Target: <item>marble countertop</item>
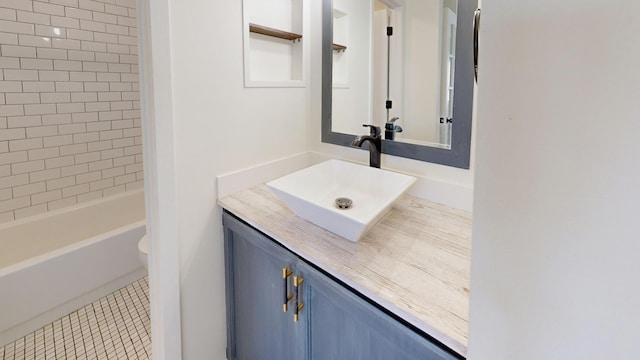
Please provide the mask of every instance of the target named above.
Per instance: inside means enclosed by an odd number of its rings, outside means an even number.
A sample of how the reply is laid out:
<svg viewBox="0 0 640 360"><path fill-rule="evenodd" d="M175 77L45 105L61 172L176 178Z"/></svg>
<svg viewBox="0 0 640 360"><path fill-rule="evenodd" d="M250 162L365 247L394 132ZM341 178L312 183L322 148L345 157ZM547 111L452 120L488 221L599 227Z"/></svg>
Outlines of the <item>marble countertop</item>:
<svg viewBox="0 0 640 360"><path fill-rule="evenodd" d="M460 354L466 356L468 328L471 233L471 214L407 195L403 196L383 219L356 244L297 217L263 184L228 196L218 200L221 206L274 239L290 250L316 265L414 326L420 329Z"/></svg>

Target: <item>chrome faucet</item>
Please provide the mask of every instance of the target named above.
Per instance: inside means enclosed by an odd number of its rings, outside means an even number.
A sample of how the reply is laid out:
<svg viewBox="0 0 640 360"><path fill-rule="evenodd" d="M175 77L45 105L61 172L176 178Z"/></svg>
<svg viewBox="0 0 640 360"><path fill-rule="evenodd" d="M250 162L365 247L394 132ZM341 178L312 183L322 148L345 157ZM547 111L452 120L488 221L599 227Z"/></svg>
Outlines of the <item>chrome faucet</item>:
<svg viewBox="0 0 640 360"><path fill-rule="evenodd" d="M351 145L357 147L362 147L363 143L368 141L370 157L370 167L380 168L381 158L382 143L381 134L381 128L376 126L367 124L363 124L363 127L370 127L370 135L364 135L358 136L352 141Z"/></svg>
<svg viewBox="0 0 640 360"><path fill-rule="evenodd" d="M400 126L393 123L398 120L399 120L399 117L393 117L385 123L385 140L394 140L395 138L395 132L402 132L403 130L404 129Z"/></svg>

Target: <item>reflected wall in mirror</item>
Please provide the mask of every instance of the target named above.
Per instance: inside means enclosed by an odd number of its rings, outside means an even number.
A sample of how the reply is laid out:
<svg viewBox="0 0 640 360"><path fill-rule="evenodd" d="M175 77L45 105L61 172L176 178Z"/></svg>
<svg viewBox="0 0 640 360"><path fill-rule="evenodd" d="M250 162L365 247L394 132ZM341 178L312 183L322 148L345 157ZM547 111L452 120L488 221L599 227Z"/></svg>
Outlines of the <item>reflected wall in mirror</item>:
<svg viewBox="0 0 640 360"><path fill-rule="evenodd" d="M359 0L333 0L333 42L347 47L333 51L333 131L350 133L359 130L360 122L353 116L355 111L368 117L365 122L390 129L384 134L387 140L406 141L434 146L450 147L450 123L452 108L453 81L455 54L455 37L457 0ZM371 104L367 99L371 93Z"/></svg>
<svg viewBox="0 0 640 360"><path fill-rule="evenodd" d="M347 146L352 136L364 133L362 124L373 124L383 128L383 152L389 154L464 168L469 168L472 99L473 95L472 17L478 1L471 0L323 0L323 141Z"/></svg>

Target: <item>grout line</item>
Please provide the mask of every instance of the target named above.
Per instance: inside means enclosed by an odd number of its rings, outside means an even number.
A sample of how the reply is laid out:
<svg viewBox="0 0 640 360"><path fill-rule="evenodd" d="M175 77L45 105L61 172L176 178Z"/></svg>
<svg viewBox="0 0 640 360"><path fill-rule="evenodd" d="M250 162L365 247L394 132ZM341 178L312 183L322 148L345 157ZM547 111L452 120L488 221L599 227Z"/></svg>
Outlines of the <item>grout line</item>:
<svg viewBox="0 0 640 360"><path fill-rule="evenodd" d="M68 359L72 358L85 359L109 359L122 358L147 360L151 359L149 325L148 279L145 277L104 297L82 307L13 342L0 347L0 360Z"/></svg>

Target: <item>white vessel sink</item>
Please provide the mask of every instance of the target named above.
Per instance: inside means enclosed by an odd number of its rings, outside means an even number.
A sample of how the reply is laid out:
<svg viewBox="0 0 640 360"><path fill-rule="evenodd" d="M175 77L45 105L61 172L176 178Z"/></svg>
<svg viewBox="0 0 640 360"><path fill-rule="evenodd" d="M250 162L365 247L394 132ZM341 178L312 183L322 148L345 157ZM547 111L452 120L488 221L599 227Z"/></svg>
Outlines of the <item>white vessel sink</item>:
<svg viewBox="0 0 640 360"><path fill-rule="evenodd" d="M394 202L416 181L415 177L338 160L329 160L282 177L266 184L296 215L349 240L356 242L390 210ZM347 198L352 200L352 206L347 209L339 209L336 205L336 198Z"/></svg>

